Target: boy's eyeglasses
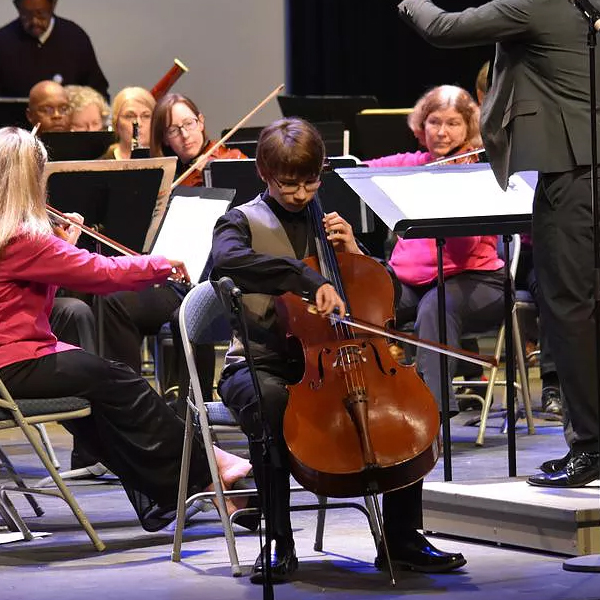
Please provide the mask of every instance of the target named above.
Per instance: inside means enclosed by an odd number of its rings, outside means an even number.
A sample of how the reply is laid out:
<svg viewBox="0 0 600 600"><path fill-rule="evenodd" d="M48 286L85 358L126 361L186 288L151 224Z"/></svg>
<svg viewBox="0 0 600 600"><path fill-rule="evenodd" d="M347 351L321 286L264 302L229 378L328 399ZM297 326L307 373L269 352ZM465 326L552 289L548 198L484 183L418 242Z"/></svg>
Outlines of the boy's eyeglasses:
<svg viewBox="0 0 600 600"><path fill-rule="evenodd" d="M283 194L294 194L298 192L301 187L303 187L307 193L311 193L317 191L321 184L322 183L320 178L303 182L304 183L296 183L282 182L275 178L272 180L278 185L279 191Z"/></svg>

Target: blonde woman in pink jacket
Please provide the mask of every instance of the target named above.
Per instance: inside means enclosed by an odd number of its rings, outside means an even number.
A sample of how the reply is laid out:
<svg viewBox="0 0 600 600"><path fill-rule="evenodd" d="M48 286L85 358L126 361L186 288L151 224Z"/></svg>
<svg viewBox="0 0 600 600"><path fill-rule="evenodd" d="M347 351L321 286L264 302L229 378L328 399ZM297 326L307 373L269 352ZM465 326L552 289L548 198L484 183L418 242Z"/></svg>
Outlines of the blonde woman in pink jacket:
<svg viewBox="0 0 600 600"><path fill-rule="evenodd" d="M184 431L184 424L147 382L122 363L108 361L74 346L57 341L50 328L49 317L57 287L62 286L85 292L104 294L120 290L137 289L172 278L185 281L187 273L182 262L157 256L107 257L87 252L54 235L45 208L46 189L43 174L47 156L44 145L30 133L14 127L0 129L0 299L0 378L15 398L81 397L90 401L92 412L89 417L68 422L65 426L84 440L88 450L119 477L145 529L153 532L174 520ZM190 476L190 491L208 490L212 484L204 449L198 439L194 445ZM217 450L217 459L225 485L231 485L250 471L249 462Z"/></svg>

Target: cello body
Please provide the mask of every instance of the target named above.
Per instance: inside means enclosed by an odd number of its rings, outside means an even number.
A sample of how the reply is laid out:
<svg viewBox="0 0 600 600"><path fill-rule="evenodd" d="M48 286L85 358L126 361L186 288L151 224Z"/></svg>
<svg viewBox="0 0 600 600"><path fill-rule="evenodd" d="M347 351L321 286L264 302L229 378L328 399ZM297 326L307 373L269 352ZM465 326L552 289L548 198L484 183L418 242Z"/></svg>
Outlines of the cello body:
<svg viewBox="0 0 600 600"><path fill-rule="evenodd" d="M350 333L318 315L309 313L306 302L289 292L276 300L277 310L289 333L302 343L305 365L302 381L288 388L290 395L284 418L284 436L289 449L292 473L303 486L317 494L334 497L349 497L385 492L412 484L425 476L434 466L440 453L438 408L430 391L412 366L401 365L392 358L386 338L370 334ZM385 267L367 256L345 253L335 253L352 316L384 327L394 319L394 293L392 281ZM319 270L317 259L311 257L304 260L313 268Z"/></svg>

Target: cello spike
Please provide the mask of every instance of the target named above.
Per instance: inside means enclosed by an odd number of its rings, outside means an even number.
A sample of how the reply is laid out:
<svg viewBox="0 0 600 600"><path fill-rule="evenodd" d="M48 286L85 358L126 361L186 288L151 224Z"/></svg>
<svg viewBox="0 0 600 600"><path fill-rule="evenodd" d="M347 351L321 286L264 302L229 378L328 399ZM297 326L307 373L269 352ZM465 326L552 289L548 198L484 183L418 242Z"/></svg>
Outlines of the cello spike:
<svg viewBox="0 0 600 600"><path fill-rule="evenodd" d="M377 495L376 493L371 493L370 496L375 513L376 518L381 537L381 544L384 550L385 556L388 566L390 577L390 583L392 587L396 587L396 581L393 567L388 545L383 525L383 519Z"/></svg>

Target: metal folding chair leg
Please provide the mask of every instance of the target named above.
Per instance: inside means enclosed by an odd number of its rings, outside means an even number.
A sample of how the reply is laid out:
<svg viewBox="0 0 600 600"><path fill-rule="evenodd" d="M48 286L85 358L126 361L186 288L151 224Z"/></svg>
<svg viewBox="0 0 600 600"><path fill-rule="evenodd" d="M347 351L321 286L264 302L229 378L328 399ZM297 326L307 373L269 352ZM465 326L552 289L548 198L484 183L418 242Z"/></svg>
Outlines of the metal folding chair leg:
<svg viewBox="0 0 600 600"><path fill-rule="evenodd" d="M3 486L2 491L3 501L6 508L9 503L12 507L11 513L15 520L19 525L19 530L23 525L28 534L22 531L26 539L32 539L31 533L20 517L6 494L7 491L13 491L21 493L26 493L46 495L61 498L67 503L97 550L102 552L105 548L105 545L100 539L93 528L87 517L83 512L68 487L62 480L58 472L54 466L49 456L45 451L43 446L33 433L30 425L25 423L22 429L28 440L34 448L38 456L54 481L59 490L46 490L26 488L22 488L18 486Z"/></svg>
<svg viewBox="0 0 600 600"><path fill-rule="evenodd" d="M27 486L22 478L15 469L11 461L0 447L0 460L5 468L9 476L18 487L26 488ZM25 497L38 517L43 516L44 511L32 494L24 493Z"/></svg>
<svg viewBox="0 0 600 600"><path fill-rule="evenodd" d="M38 423L33 425L38 432L50 459L52 463L56 469L60 469L60 463L55 453L45 427L43 423Z"/></svg>

